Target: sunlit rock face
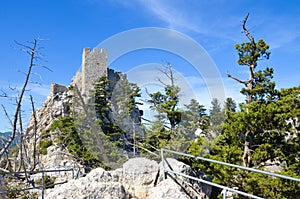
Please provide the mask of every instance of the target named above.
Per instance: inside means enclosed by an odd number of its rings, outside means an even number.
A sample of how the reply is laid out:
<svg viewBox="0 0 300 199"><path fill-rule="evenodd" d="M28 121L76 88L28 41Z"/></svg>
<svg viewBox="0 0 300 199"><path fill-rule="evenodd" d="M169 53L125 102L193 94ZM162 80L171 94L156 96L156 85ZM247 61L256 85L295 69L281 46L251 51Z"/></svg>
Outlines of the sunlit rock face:
<svg viewBox="0 0 300 199"><path fill-rule="evenodd" d="M189 179L174 175L169 176L164 180L162 176L162 163L158 164L156 161L143 158L133 158L124 163L122 168L111 171L106 171L100 167L93 170L84 177L82 177L76 180L72 180L65 184L54 187L56 188L46 190L46 198L88 198L111 199L126 199L130 198L141 199L156 199L160 198L169 199L179 198L183 199L198 198L206 198L208 199L212 188L201 184L193 182ZM195 172L187 165L174 159L166 159L170 163L169 165L176 171L189 175L195 176ZM199 178L205 178L202 174Z"/></svg>

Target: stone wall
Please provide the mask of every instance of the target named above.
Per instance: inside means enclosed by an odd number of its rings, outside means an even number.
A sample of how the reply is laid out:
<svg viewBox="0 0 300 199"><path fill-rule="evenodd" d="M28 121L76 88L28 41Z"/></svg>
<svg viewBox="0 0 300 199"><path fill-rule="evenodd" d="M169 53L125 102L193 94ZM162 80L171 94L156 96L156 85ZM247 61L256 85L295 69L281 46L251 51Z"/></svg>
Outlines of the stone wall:
<svg viewBox="0 0 300 199"><path fill-rule="evenodd" d="M100 77L103 76L107 76L107 70L108 66L107 61L107 55L105 49L94 48L91 52L91 48L84 48L82 56L82 67L81 71L77 71L76 75L73 79L72 84L76 84L79 89L84 97L88 97L89 96L89 92L93 87L94 82Z"/></svg>
<svg viewBox="0 0 300 199"><path fill-rule="evenodd" d="M107 58L106 51L103 49L94 48L91 52L89 48L85 48L83 52L82 59L82 94L88 96L89 92L89 90L94 87L93 86L94 82L100 77L103 76L107 76Z"/></svg>
<svg viewBox="0 0 300 199"><path fill-rule="evenodd" d="M50 96L54 96L59 93L63 93L63 92L67 91L67 87L65 87L65 86L54 83L55 84L51 84L50 89Z"/></svg>
<svg viewBox="0 0 300 199"><path fill-rule="evenodd" d="M79 90L82 90L82 75L81 71L77 71L75 76L73 78L71 85L75 85L76 83L76 87L77 86Z"/></svg>

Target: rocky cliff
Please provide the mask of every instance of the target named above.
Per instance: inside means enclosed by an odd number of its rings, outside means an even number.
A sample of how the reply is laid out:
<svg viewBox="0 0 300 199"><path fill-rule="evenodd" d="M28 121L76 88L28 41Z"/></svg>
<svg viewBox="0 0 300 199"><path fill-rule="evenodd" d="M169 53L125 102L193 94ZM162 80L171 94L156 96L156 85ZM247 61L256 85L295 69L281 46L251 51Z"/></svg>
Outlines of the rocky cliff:
<svg viewBox="0 0 300 199"><path fill-rule="evenodd" d="M105 153L102 151L107 149L107 154L120 149L113 149L106 143L110 141L104 141L106 135L113 134L115 142L122 142L123 145L120 152L124 154L129 154L132 149L132 145L128 144L132 140L131 129L135 128L135 134L143 135L144 131L141 127L140 122L141 112L137 107L133 107L127 115L123 114L121 106L128 106L125 102L124 96L128 98L128 90L124 92L123 83L129 84L125 74L107 68L107 60L105 50L93 49L95 50L84 49L82 64L82 71L78 71L69 86L55 84L51 84L50 93L43 106L35 111L30 118L25 136L27 152L27 157L29 157L30 169L35 168L39 169L41 168L48 169L61 164L61 162L69 161L70 162L78 161L68 151L67 143L58 142L58 139L62 133L60 128L53 129L51 128L54 121L58 120L62 117L72 117L77 126L76 132L79 137L75 142L79 140L90 147L86 150L94 150L93 144L102 147L94 153ZM103 77L107 83L103 83L102 87L98 88L100 93L101 102L104 107L95 106L97 98L91 94L96 91L93 85ZM101 138L97 135L100 130L103 134ZM88 130L93 132L87 134ZM93 143L96 139L97 143Z"/></svg>
<svg viewBox="0 0 300 199"><path fill-rule="evenodd" d="M187 199L196 198L200 199L209 198L211 191L211 187L176 175L167 175L167 179L163 179L162 171L163 171L161 162L159 165L156 161L143 158L135 158L127 161L123 166L124 167L111 171L106 171L101 168L94 169L84 177L82 177L76 180L72 180L65 184L54 187L56 188L46 190L45 198L51 199L54 198L60 199L71 198L86 198L109 199L127 199L131 198L140 199L176 199L174 198ZM166 159L172 170L203 179L203 178L207 178L203 175L198 175L187 165L174 159Z"/></svg>
<svg viewBox="0 0 300 199"><path fill-rule="evenodd" d="M74 161L69 154L66 148L62 146L55 144L55 141L61 132L57 128L54 132L49 129L54 121L61 117L69 116L71 109L70 105L72 102L72 92L65 87L60 85L55 84L50 87L52 87L51 92L41 108L37 109L33 115L30 118L25 136L26 142L25 142L27 150L29 157L33 157L35 152L37 157L36 162L37 169L49 169L54 167L60 165L60 163L67 160ZM53 144L45 149L48 150L43 153L41 147L41 142L46 140L51 140ZM60 86L60 90L56 90L54 89ZM34 149L36 146L36 151ZM32 161L32 165L34 165Z"/></svg>

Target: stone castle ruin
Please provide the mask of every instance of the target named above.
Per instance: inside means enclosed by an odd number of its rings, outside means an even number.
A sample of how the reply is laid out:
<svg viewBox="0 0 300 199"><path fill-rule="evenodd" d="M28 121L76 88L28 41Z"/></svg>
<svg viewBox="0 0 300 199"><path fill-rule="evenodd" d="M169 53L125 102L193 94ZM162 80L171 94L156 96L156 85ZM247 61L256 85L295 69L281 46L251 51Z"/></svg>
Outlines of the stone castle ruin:
<svg viewBox="0 0 300 199"><path fill-rule="evenodd" d="M82 96L86 99L89 97L91 89L93 89L93 85L101 76L106 76L110 82L109 89L112 91L117 84L119 80L128 78L124 74L119 71L114 71L113 69L109 69L108 67L107 54L105 49L94 48L91 52L91 48L84 48L82 56L82 60L81 71L77 71L75 75L72 80L71 85L75 86L76 85ZM59 93L65 92L68 88L65 86L54 83L50 88L50 96L54 96Z"/></svg>
<svg viewBox="0 0 300 199"><path fill-rule="evenodd" d="M89 92L92 87L93 89L93 83L102 76L107 76L108 72L107 55L105 49L94 48L91 52L91 48L84 48L82 56L82 60L81 71L77 71L76 74L73 79L71 85L76 85L81 93L81 95L85 97L89 95ZM65 92L67 89L67 87L55 83L50 85L50 96L54 96L59 93Z"/></svg>
<svg viewBox="0 0 300 199"><path fill-rule="evenodd" d="M84 48L82 56L82 69L81 71L77 71L76 75L73 79L72 84L77 86L82 95L83 96L85 97L89 96L89 92L92 87L93 89L93 83L97 80L102 76L107 76L108 71L107 56L105 49L94 48L92 52L90 48Z"/></svg>
<svg viewBox="0 0 300 199"><path fill-rule="evenodd" d="M126 80L126 75L108 68L107 55L105 50L96 48L92 50L86 47L83 51L82 60L82 70L77 72L69 86L60 85L55 83L50 86L50 94L43 104L43 106L35 111L35 115L30 116L26 132L28 154L34 154L35 139L29 139L35 136L38 137L37 143L38 142L46 137L42 133L47 131L46 136L47 139L56 140L61 132L58 130L52 131L51 127L54 121L61 117L67 117L73 115L75 119L79 119L79 131L82 132L83 128L96 128L96 130L103 130L99 124L85 125L88 120L84 120L80 124L82 115L89 117L90 121L94 121L95 117L103 122L103 125L108 125L112 124L118 126L123 132L121 139L128 142L132 139L132 129L134 129L136 135L143 135L144 131L141 127L141 111L135 106L128 115L121 115L122 111L122 107L118 105L124 101L126 96L122 94L122 85L120 84L120 80ZM106 76L109 81L108 87L109 93L112 93L111 96L107 96L107 101L109 108L103 115L96 113L93 99L91 94L94 84L99 78L105 76ZM45 163L46 168L51 168L68 157L61 157L61 155L52 155L58 151L53 149L41 162ZM125 152L131 153L131 148L126 145L122 150ZM118 99L115 99L113 94L118 95ZM86 104L82 104L81 98L81 96ZM47 161L52 158L55 158L55 161ZM86 113L86 108L88 108L88 112ZM58 149L62 151L66 149ZM75 84L77 88L74 89Z"/></svg>
<svg viewBox="0 0 300 199"><path fill-rule="evenodd" d="M121 85L119 84L120 80L126 80L127 76L119 71L114 71L113 69L109 69L108 66L107 54L105 49L94 48L92 51L90 48L84 48L82 56L82 63L81 70L76 72L76 75L74 76L70 85L72 87L78 87L74 89L80 92L72 91L74 95L80 94L86 104L90 103L94 104L91 93L95 82L101 77L106 76L109 81L108 88L109 92L111 93L109 97L112 101L110 106L111 110L107 119L110 121L116 122L119 127L127 131L132 128L132 123L136 124L140 124L141 120L141 116L142 112L137 108L133 109L128 117L122 117L120 122L119 114L123 111L117 106L118 102L114 102L115 98L121 97L117 96L120 90L122 91ZM68 93L68 88L65 86L57 84L52 84L50 90L50 96L54 97L64 93ZM139 125L136 125L135 130L143 134L143 130L141 129ZM80 110L80 107L74 107ZM125 99L119 98L120 101Z"/></svg>

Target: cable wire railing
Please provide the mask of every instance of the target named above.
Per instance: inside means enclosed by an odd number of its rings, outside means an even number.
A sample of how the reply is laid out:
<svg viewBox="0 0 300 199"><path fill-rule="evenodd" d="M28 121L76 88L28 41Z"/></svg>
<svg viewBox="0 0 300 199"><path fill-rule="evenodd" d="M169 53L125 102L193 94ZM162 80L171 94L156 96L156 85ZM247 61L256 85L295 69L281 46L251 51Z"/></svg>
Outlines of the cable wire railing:
<svg viewBox="0 0 300 199"><path fill-rule="evenodd" d="M5 175L15 175L27 173L28 174L36 174L41 173L42 175L42 179L41 177L42 182L40 183L43 185L39 186L35 186L19 189L12 190L0 191L0 195L3 194L13 193L20 192L28 190L36 189L40 189L42 192L42 199L44 199L44 193L46 188L53 187L53 186L63 184L67 182L66 180L64 181L55 183L48 185L45 184L45 173L61 172L72 171L72 178L73 178L79 175L77 173L75 176L75 172L74 168L71 168L67 169L59 169L47 170L29 171L10 172L0 172L0 175L4 176Z"/></svg>
<svg viewBox="0 0 300 199"><path fill-rule="evenodd" d="M191 176L178 172L171 170L166 168L165 163L167 163L166 156L165 158L164 152L167 152L175 154L182 156L188 157L213 163L223 165L253 172L267 175L279 178L300 182L300 178L297 178L289 176L273 173L265 171L247 167L242 166L228 163L211 159L206 158L189 154L179 152L167 149L162 148L161 151L161 155L163 171L163 178L166 179L166 174L169 173L174 173L172 174L180 175L187 178L198 181L205 184L217 187L223 190L223 199L226 199L228 191L236 193L250 198L259 199L264 199L261 197L257 196L240 191L232 188L221 185L205 180Z"/></svg>

